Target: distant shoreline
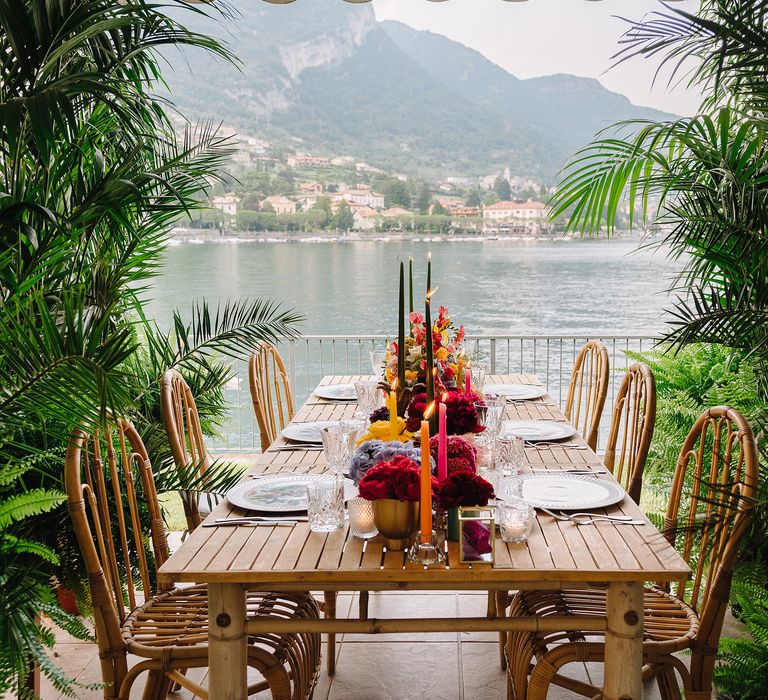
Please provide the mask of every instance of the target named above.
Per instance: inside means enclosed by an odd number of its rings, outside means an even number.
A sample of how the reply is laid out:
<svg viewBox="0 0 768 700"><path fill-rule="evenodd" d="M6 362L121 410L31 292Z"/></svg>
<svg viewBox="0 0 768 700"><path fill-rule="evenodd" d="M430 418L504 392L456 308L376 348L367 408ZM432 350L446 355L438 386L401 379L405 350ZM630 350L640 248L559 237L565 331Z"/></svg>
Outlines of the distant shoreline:
<svg viewBox="0 0 768 700"><path fill-rule="evenodd" d="M313 232L267 232L233 231L222 232L216 229L175 229L170 233L169 240L170 245L214 243L345 243L402 241L425 242L483 242L500 240L525 242L582 240L579 235L546 234L531 236L480 233L474 234L419 235L407 232L360 232L338 233L325 231ZM612 234L611 239L630 240L641 240L645 234L638 232L620 231ZM584 236L583 240L605 240L609 237L602 233L597 236Z"/></svg>

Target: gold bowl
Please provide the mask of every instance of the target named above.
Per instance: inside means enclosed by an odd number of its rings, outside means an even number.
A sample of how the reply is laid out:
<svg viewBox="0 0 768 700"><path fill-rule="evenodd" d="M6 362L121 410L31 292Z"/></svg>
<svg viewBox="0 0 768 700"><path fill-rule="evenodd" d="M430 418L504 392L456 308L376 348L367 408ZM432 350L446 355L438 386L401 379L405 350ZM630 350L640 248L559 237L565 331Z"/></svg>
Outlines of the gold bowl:
<svg viewBox="0 0 768 700"><path fill-rule="evenodd" d="M403 550L409 547L412 534L418 530L419 522L419 501L402 501L395 499L377 499L373 501L374 522L388 550L395 551Z"/></svg>

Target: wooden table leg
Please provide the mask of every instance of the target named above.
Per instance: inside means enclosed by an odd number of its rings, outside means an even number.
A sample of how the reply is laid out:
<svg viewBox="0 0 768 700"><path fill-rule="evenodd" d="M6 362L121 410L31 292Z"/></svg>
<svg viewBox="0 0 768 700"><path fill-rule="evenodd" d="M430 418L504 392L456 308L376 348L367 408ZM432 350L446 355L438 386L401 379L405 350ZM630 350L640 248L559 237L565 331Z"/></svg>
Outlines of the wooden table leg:
<svg viewBox="0 0 768 700"><path fill-rule="evenodd" d="M603 695L604 700L641 700L642 678L643 606L643 582L618 582L609 584L607 592L607 611L605 647L605 671Z"/></svg>
<svg viewBox="0 0 768 700"><path fill-rule="evenodd" d="M247 613L245 589L241 584L222 584L208 583L209 609L209 698L219 700L247 700L247 638L245 627Z"/></svg>

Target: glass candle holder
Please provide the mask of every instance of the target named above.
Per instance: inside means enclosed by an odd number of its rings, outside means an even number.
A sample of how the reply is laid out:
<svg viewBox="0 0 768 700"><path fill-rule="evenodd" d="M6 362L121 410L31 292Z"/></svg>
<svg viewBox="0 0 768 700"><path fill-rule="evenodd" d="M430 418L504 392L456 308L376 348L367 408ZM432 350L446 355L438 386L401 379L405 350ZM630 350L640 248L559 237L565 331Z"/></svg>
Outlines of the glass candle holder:
<svg viewBox="0 0 768 700"><path fill-rule="evenodd" d="M352 535L359 538L366 539L373 537L378 534L374 519L373 502L359 497L350 500L347 505L349 516L349 530Z"/></svg>
<svg viewBox="0 0 768 700"><path fill-rule="evenodd" d="M501 538L505 542L518 544L526 542L530 535L535 515L534 508L524 501L514 500L510 502L498 503L497 508L497 516Z"/></svg>
<svg viewBox="0 0 768 700"><path fill-rule="evenodd" d="M485 365L478 363L473 363L470 367L470 377L471 389L476 393L480 393L482 392L487 372L487 369Z"/></svg>
<svg viewBox="0 0 768 700"><path fill-rule="evenodd" d="M458 516L459 526L459 562L476 564L481 563L490 564L494 563L495 545L495 508L491 506L468 506L459 508Z"/></svg>

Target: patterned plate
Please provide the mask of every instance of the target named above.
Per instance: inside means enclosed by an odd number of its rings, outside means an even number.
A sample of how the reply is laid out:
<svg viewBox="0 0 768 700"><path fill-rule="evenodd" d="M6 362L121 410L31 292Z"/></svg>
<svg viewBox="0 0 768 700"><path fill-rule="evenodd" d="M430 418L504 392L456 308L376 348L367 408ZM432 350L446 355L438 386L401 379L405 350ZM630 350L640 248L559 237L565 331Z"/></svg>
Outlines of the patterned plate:
<svg viewBox="0 0 768 700"><path fill-rule="evenodd" d="M501 434L504 436L515 436L531 442L540 441L549 441L566 439L572 436L577 432L575 427L567 423L547 420L509 420L502 423Z"/></svg>
<svg viewBox="0 0 768 700"><path fill-rule="evenodd" d="M356 400L357 396L354 384L337 384L333 385L320 385L313 392L316 397L331 400L347 400L352 401Z"/></svg>
<svg viewBox="0 0 768 700"><path fill-rule="evenodd" d="M319 479L327 479L328 475L314 474L301 475L295 474L266 476L248 480L237 485L226 494L227 498L231 504L245 509L268 512L286 512L307 511L307 498L306 487L309 482ZM345 501L357 496L357 489L351 480L345 478Z"/></svg>
<svg viewBox="0 0 768 700"><path fill-rule="evenodd" d="M620 502L626 494L624 490L615 482L585 475L567 474L539 474L522 475L522 499L534 507L542 507L554 510L572 510L583 511L606 507Z"/></svg>

